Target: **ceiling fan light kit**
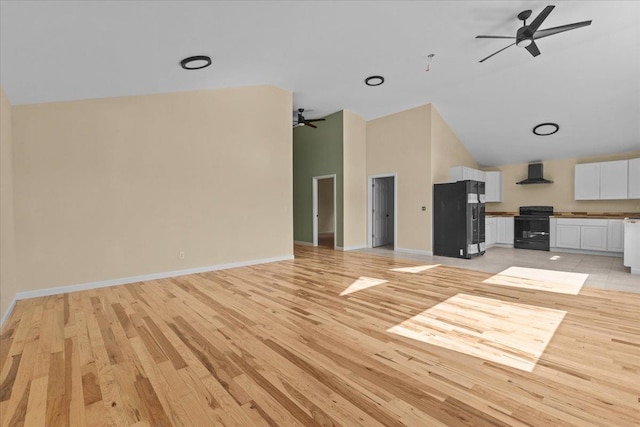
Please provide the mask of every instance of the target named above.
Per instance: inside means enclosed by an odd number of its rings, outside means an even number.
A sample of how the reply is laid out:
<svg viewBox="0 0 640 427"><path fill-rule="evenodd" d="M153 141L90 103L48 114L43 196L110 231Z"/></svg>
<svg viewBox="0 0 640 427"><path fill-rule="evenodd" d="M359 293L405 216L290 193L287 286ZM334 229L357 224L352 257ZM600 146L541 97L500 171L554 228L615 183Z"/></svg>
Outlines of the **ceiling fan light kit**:
<svg viewBox="0 0 640 427"><path fill-rule="evenodd" d="M533 128L533 132L535 135L542 136L548 136L556 133L559 129L559 125L555 123L547 122L549 123L542 123L537 125Z"/></svg>
<svg viewBox="0 0 640 427"><path fill-rule="evenodd" d="M584 21L540 30L539 28L554 8L556 7L549 4L528 26L526 20L531 16L532 10L527 10L523 11L517 15L517 18L523 22L523 26L518 29L515 37L509 36L476 36L476 38L497 39L515 39L515 42L499 50L479 61L481 63L508 48L514 45L525 48L534 58L541 54L534 40L590 25L592 21Z"/></svg>
<svg viewBox="0 0 640 427"><path fill-rule="evenodd" d="M181 67L186 70L197 70L205 68L211 65L212 61L209 56L201 55L197 55L195 56L187 57L180 62Z"/></svg>

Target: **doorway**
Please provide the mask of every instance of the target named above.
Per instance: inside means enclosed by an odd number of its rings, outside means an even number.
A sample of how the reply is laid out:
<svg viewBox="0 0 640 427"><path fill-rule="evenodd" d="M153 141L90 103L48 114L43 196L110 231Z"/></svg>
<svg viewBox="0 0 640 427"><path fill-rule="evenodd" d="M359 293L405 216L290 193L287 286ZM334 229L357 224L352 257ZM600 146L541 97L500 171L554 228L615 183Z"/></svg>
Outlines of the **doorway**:
<svg viewBox="0 0 640 427"><path fill-rule="evenodd" d="M313 246L320 246L335 249L336 241L336 174L313 177L312 183L313 187Z"/></svg>
<svg viewBox="0 0 640 427"><path fill-rule="evenodd" d="M396 250L396 241L397 227L396 222L397 214L396 209L397 205L396 200L396 174L387 174L383 175L369 176L369 240L368 238L369 247L383 247L392 250Z"/></svg>

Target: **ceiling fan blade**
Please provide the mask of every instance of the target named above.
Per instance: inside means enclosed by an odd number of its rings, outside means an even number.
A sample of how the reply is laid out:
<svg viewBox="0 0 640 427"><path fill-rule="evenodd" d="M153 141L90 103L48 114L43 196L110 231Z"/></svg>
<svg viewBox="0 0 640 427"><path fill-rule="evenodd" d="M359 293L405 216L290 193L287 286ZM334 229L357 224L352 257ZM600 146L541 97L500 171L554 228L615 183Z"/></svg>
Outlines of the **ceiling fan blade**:
<svg viewBox="0 0 640 427"><path fill-rule="evenodd" d="M305 124L305 125L313 128L317 128L317 126L311 123L308 122L308 120Z"/></svg>
<svg viewBox="0 0 640 427"><path fill-rule="evenodd" d="M537 30L543 22L555 7L555 6L551 5L546 7L545 8L528 26L532 33L533 32L537 31Z"/></svg>
<svg viewBox="0 0 640 427"><path fill-rule="evenodd" d="M490 55L479 61L481 63L488 59L497 54L514 45L516 44L514 43L512 43L504 48L499 50L496 52Z"/></svg>
<svg viewBox="0 0 640 427"><path fill-rule="evenodd" d="M538 39L552 35L571 30L579 28L590 25L592 21L591 20L555 27L536 31L534 34L533 39Z"/></svg>
<svg viewBox="0 0 640 427"><path fill-rule="evenodd" d="M305 120L306 123L313 122L324 121L327 119L322 118L320 119L313 119Z"/></svg>
<svg viewBox="0 0 640 427"><path fill-rule="evenodd" d="M475 38L480 39L514 39L517 37L509 36L494 36L480 35L475 37Z"/></svg>
<svg viewBox="0 0 640 427"><path fill-rule="evenodd" d="M533 40L530 45L526 46L525 49L534 57L535 57L541 54L535 42Z"/></svg>

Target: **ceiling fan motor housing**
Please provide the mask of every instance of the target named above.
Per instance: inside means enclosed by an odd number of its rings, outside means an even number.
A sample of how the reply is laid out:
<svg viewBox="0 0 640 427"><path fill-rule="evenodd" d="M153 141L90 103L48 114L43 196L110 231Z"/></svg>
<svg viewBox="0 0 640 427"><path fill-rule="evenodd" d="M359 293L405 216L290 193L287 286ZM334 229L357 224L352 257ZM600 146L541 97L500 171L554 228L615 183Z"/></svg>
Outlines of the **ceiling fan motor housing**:
<svg viewBox="0 0 640 427"><path fill-rule="evenodd" d="M516 46L526 47L530 45L533 41L533 33L528 26L523 26L517 30L516 39Z"/></svg>

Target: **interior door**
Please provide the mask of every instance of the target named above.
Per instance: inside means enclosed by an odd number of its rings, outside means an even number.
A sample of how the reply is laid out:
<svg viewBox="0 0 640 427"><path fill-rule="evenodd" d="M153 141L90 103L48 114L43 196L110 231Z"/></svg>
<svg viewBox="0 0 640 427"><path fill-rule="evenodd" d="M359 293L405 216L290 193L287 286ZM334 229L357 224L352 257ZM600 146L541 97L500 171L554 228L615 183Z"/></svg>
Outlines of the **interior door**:
<svg viewBox="0 0 640 427"><path fill-rule="evenodd" d="M372 214L374 223L372 246L374 247L387 245L393 242L393 203L391 189L392 181L386 178L377 178L373 180L373 210Z"/></svg>

